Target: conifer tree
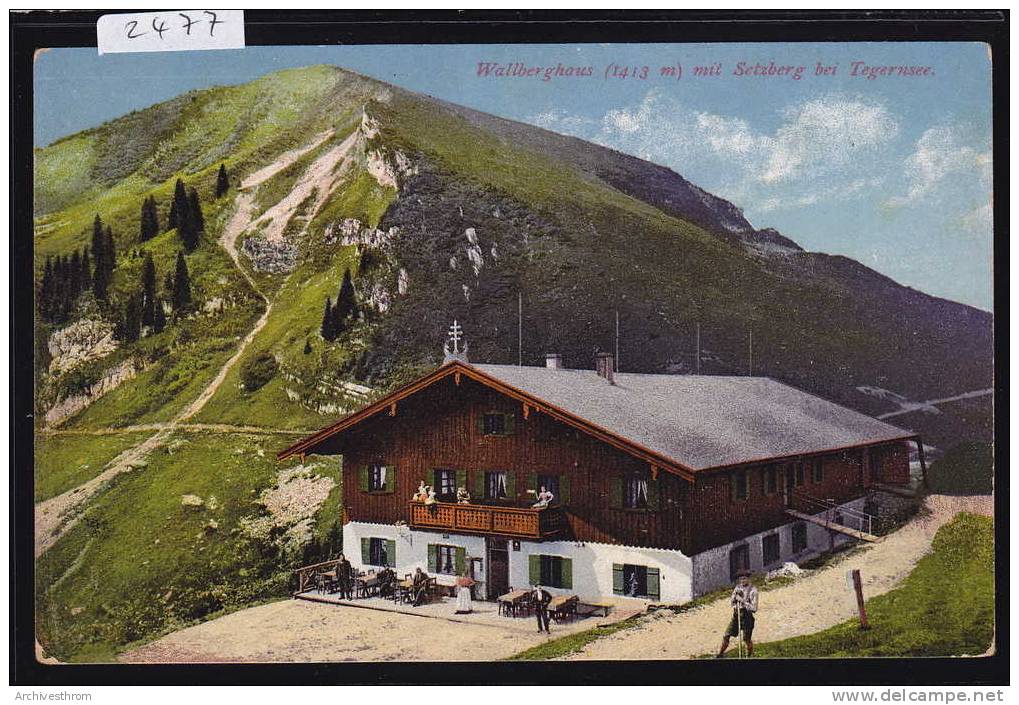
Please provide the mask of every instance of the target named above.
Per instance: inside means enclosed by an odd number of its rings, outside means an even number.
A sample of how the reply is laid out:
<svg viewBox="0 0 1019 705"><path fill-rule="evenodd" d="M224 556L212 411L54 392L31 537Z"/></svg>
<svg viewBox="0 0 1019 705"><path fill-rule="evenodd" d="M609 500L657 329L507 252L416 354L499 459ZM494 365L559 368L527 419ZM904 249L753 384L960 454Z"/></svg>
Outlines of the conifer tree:
<svg viewBox="0 0 1019 705"><path fill-rule="evenodd" d="M310 343L310 340L306 339L306 341L305 345L303 349L303 354L307 355L311 353L312 351L312 347Z"/></svg>
<svg viewBox="0 0 1019 705"><path fill-rule="evenodd" d="M189 193L189 214L192 219L197 232L204 232L204 215L202 211L198 193L196 189L192 188Z"/></svg>
<svg viewBox="0 0 1019 705"><path fill-rule="evenodd" d="M183 251L178 251L172 289L172 299L173 315L177 318L181 317L189 310L191 303L191 290L189 274L186 263Z"/></svg>
<svg viewBox="0 0 1019 705"><path fill-rule="evenodd" d="M357 306L356 297L349 268L348 267L345 271L341 286L337 300L337 322L341 326L346 323L347 319L355 314Z"/></svg>
<svg viewBox="0 0 1019 705"><path fill-rule="evenodd" d="M147 326L154 326L155 318L155 310L159 304L156 299L156 272L153 260L150 253L146 253L145 259L143 263L141 284L142 288L142 301L141 324Z"/></svg>
<svg viewBox="0 0 1019 705"><path fill-rule="evenodd" d="M133 342L138 340L140 336L141 324L141 309L137 294L131 294L128 298L116 327L115 336L124 342Z"/></svg>
<svg viewBox="0 0 1019 705"><path fill-rule="evenodd" d="M89 246L84 246L81 265L82 269L82 275L81 290L84 291L91 288L91 267Z"/></svg>
<svg viewBox="0 0 1019 705"><path fill-rule="evenodd" d="M139 242L143 242L150 239L159 233L158 215L156 203L154 197L150 195L142 203L141 210L140 223Z"/></svg>
<svg viewBox="0 0 1019 705"><path fill-rule="evenodd" d="M220 198L228 192L229 188L229 180L227 172L225 168L225 164L221 163L217 176L217 180L215 190L215 194L216 198Z"/></svg>
<svg viewBox="0 0 1019 705"><path fill-rule="evenodd" d="M157 299L154 304L153 317L153 321L152 325L154 333L158 333L165 329L166 319L162 301Z"/></svg>
<svg viewBox="0 0 1019 705"><path fill-rule="evenodd" d="M171 204L168 220L168 229L179 228L186 219L186 215L188 210L188 198L185 186L181 179L177 179Z"/></svg>
<svg viewBox="0 0 1019 705"><path fill-rule="evenodd" d="M53 315L55 295L55 287L52 256L47 256L42 277L40 283L37 296L37 306L41 316L46 319L51 319Z"/></svg>
<svg viewBox="0 0 1019 705"><path fill-rule="evenodd" d="M107 274L111 275L117 264L116 248L113 233L111 227L107 225L104 252L104 261Z"/></svg>
<svg viewBox="0 0 1019 705"><path fill-rule="evenodd" d="M321 325L321 334L324 340L332 342L336 336L334 321L334 308L332 305L331 298L327 297Z"/></svg>

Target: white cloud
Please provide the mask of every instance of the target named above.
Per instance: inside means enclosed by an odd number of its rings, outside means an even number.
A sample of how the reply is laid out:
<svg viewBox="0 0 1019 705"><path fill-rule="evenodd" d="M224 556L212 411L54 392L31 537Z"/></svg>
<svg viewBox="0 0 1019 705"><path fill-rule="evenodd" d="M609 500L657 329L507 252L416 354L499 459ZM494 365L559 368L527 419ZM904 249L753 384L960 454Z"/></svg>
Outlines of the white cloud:
<svg viewBox="0 0 1019 705"><path fill-rule="evenodd" d="M975 175L981 182L990 183L992 158L990 152L976 149L966 143L961 129L957 126L941 125L926 130L917 141L913 152L905 161L904 175L909 185L906 193L886 200L885 205L889 207L901 207L917 201L930 194L950 176L968 172Z"/></svg>
<svg viewBox="0 0 1019 705"><path fill-rule="evenodd" d="M963 215L960 219L960 223L964 229L976 233L982 234L992 232L993 228L993 207L991 201Z"/></svg>

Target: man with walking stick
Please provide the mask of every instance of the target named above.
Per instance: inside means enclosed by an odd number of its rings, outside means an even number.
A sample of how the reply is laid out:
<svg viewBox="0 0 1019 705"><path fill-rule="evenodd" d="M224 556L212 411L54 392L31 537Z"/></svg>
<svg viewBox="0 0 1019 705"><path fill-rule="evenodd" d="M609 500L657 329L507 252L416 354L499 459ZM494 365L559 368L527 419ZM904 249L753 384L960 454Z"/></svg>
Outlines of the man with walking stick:
<svg viewBox="0 0 1019 705"><path fill-rule="evenodd" d="M737 583L731 595L730 602L733 609L732 617L724 634L720 649L716 657L721 658L727 650L731 636L735 636L740 639L739 646L740 657L743 657L743 646L745 642L747 657L752 656L753 648L752 634L754 628L755 614L758 608L758 589L751 583L749 573L744 571L739 574Z"/></svg>

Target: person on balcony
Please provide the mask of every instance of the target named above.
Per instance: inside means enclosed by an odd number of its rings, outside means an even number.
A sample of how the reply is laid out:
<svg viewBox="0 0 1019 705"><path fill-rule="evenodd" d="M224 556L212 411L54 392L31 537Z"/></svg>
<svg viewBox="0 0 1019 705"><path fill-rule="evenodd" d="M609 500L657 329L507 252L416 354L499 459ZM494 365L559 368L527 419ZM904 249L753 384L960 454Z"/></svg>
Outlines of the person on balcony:
<svg viewBox="0 0 1019 705"><path fill-rule="evenodd" d="M543 508L549 506L554 500L554 494L548 490L545 486L542 486L537 496L537 502L532 505L532 508Z"/></svg>
<svg viewBox="0 0 1019 705"><path fill-rule="evenodd" d="M418 488L411 501L420 502L426 502L428 495L427 488L423 480L420 483Z"/></svg>
<svg viewBox="0 0 1019 705"><path fill-rule="evenodd" d="M470 504L471 499L469 494L465 487L458 487L456 494L456 500L458 504Z"/></svg>

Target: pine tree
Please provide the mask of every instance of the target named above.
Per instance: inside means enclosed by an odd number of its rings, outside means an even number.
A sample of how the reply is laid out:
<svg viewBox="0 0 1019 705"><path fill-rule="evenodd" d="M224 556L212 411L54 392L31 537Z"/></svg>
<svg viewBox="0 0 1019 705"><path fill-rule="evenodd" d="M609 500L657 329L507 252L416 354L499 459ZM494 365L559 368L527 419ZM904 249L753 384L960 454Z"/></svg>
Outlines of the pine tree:
<svg viewBox="0 0 1019 705"><path fill-rule="evenodd" d="M324 340L331 341L335 340L336 334L334 324L334 317L333 313L334 309L332 305L331 298L327 297L321 325L321 334Z"/></svg>
<svg viewBox="0 0 1019 705"><path fill-rule="evenodd" d="M168 220L168 229L179 228L186 219L189 204L185 186L181 179L177 179L171 204Z"/></svg>
<svg viewBox="0 0 1019 705"><path fill-rule="evenodd" d="M103 224L98 213L94 219L91 244L93 264L93 275L92 279L93 291L96 299L104 302L107 298L107 290L109 279L107 275L106 252L106 242Z"/></svg>
<svg viewBox="0 0 1019 705"><path fill-rule="evenodd" d="M330 314L331 318L331 330L334 340L340 336L346 328L344 319L341 312L342 311L340 303L338 298L332 309Z"/></svg>
<svg viewBox="0 0 1019 705"><path fill-rule="evenodd" d="M154 326L155 318L155 309L159 305L156 299L156 272L153 260L150 253L146 253L145 259L143 263L141 284L142 288L142 304L141 321L142 325L150 326Z"/></svg>
<svg viewBox="0 0 1019 705"><path fill-rule="evenodd" d="M39 287L37 297L37 305L40 315L46 319L52 319L54 308L55 293L54 282L53 262L51 256L47 256L41 281Z"/></svg>
<svg viewBox="0 0 1019 705"><path fill-rule="evenodd" d="M186 263L183 251L178 251L172 289L172 299L173 315L177 318L182 317L188 310L191 304L191 290L189 274Z"/></svg>
<svg viewBox="0 0 1019 705"><path fill-rule="evenodd" d="M91 276L91 268L89 247L85 246L83 249L82 262L82 282L81 287L83 291L90 289L92 285Z"/></svg>
<svg viewBox="0 0 1019 705"><path fill-rule="evenodd" d="M115 243L112 228L108 225L106 229L105 248L104 255L107 274L111 275L117 264L117 259Z"/></svg>
<svg viewBox="0 0 1019 705"><path fill-rule="evenodd" d="M303 354L307 355L311 353L312 351L312 347L310 343L310 340L306 339L306 341L305 345L303 349Z"/></svg>
<svg viewBox="0 0 1019 705"><path fill-rule="evenodd" d="M204 232L204 215L202 211L198 193L196 189L192 188L189 193L189 215L191 216L197 232Z"/></svg>
<svg viewBox="0 0 1019 705"><path fill-rule="evenodd" d="M139 242L143 242L150 239L159 233L158 215L156 203L153 196L148 196L142 203L141 210L140 223Z"/></svg>
<svg viewBox="0 0 1019 705"><path fill-rule="evenodd" d="M157 299L155 301L153 312L153 321L152 325L154 333L158 333L165 329L166 319L162 301Z"/></svg>
<svg viewBox="0 0 1019 705"><path fill-rule="evenodd" d="M225 164L221 163L217 176L217 180L216 184L215 193L216 198L220 198L228 192L229 188L229 180L227 172L225 168Z"/></svg>
<svg viewBox="0 0 1019 705"><path fill-rule="evenodd" d="M356 297L349 268L345 271L337 301L337 320L340 325L346 323L347 319L356 313L357 306Z"/></svg>
<svg viewBox="0 0 1019 705"><path fill-rule="evenodd" d="M173 290L174 282L174 273L169 271L168 271L164 278L164 284L163 289L166 295L171 295Z"/></svg>
<svg viewBox="0 0 1019 705"><path fill-rule="evenodd" d="M129 297L124 309L122 330L124 342L133 342L138 340L140 336L141 324L141 308L137 294L131 294Z"/></svg>

